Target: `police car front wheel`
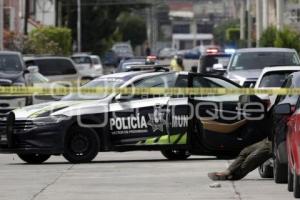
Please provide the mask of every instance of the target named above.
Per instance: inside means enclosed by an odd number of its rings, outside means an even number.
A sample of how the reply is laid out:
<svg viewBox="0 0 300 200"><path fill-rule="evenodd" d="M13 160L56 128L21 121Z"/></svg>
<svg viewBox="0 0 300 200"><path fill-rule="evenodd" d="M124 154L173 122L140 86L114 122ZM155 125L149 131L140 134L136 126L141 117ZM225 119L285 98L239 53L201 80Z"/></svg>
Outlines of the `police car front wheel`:
<svg viewBox="0 0 300 200"><path fill-rule="evenodd" d="M183 160L187 159L190 155L190 153L186 150L162 150L161 152L163 156L167 158L169 160Z"/></svg>
<svg viewBox="0 0 300 200"><path fill-rule="evenodd" d="M18 154L19 158L26 162L30 164L40 164L44 162L49 159L51 155L41 154Z"/></svg>
<svg viewBox="0 0 300 200"><path fill-rule="evenodd" d="M63 155L69 162L74 163L84 163L92 161L97 155L99 150L100 143L99 138L94 130L80 127L79 126L75 126L70 129L70 131L66 134L65 141L65 149Z"/></svg>

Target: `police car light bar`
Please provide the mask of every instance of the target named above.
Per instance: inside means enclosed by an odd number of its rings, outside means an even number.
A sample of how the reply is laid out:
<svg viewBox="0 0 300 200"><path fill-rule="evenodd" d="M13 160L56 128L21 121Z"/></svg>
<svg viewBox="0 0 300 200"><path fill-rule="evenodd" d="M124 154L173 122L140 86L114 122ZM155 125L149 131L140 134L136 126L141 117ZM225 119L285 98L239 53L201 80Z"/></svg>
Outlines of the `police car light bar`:
<svg viewBox="0 0 300 200"><path fill-rule="evenodd" d="M160 70L169 71L169 65L154 65L147 64L143 65L132 65L129 71L145 70Z"/></svg>

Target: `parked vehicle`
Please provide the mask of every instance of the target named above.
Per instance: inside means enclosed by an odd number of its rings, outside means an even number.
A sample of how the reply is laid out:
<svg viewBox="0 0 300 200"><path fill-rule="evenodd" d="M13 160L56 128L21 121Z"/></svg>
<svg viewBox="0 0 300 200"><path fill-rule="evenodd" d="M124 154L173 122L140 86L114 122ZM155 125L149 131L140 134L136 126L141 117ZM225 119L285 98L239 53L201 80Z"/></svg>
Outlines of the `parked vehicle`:
<svg viewBox="0 0 300 200"><path fill-rule="evenodd" d="M273 159L265 163L259 168L259 172L262 178L274 178L275 182L278 183L286 182L287 180L286 172L287 168L287 159L286 155L285 132L286 120L278 117L273 119L277 121L274 124L274 131L273 129L274 139L273 143L274 145L274 161ZM279 88L283 86L284 82L289 76L291 74L295 72L300 71L300 66L283 66L279 67L268 67L264 68L261 74L256 83L255 88L259 89L270 89L270 88L274 89ZM268 110L273 113L273 106L275 103L277 98L277 103L284 97L278 97L275 95L257 95L264 101L265 101L268 106Z"/></svg>
<svg viewBox="0 0 300 200"><path fill-rule="evenodd" d="M77 69L75 64L70 58L64 57L35 57L33 58L25 59L25 63L27 68L30 66L37 66L39 70L40 73L46 77L52 82L57 81L75 81L81 76L80 71L81 70Z"/></svg>
<svg viewBox="0 0 300 200"><path fill-rule="evenodd" d="M199 62L198 71L201 73L208 74L223 75L226 71L227 67L231 57L231 54L223 53L206 53L202 55L201 56Z"/></svg>
<svg viewBox="0 0 300 200"><path fill-rule="evenodd" d="M103 75L103 67L99 56L95 55L85 54L86 53L81 53L79 54L75 54L71 56L71 59L76 63L77 67L78 70L82 72L80 73L88 74L92 77L96 77L102 75Z"/></svg>
<svg viewBox="0 0 300 200"><path fill-rule="evenodd" d="M198 60L200 58L201 54L199 47L195 47L195 48L187 50L184 54L183 57L185 59L194 59Z"/></svg>
<svg viewBox="0 0 300 200"><path fill-rule="evenodd" d="M297 52L293 49L281 48L247 48L245 49L240 49L235 52L229 62L228 67L225 74L226 77L234 81L244 87L254 87L257 80L262 71L264 67L281 66L300 66L300 59Z"/></svg>
<svg viewBox="0 0 300 200"><path fill-rule="evenodd" d="M299 95L293 95L289 98L286 98L282 101L275 107L274 112L278 117L285 119L285 129L282 130L282 134L287 142L282 143L285 144L285 151L282 157L287 160L288 166L285 172L288 180L288 190L294 192L294 197L300 198L300 161L299 148L300 144L299 131L299 116L300 100ZM295 87L300 87L300 73L299 72L292 74L288 80L287 87L289 85L292 87L297 86Z"/></svg>
<svg viewBox="0 0 300 200"><path fill-rule="evenodd" d="M103 64L106 66L110 66L117 67L119 63L118 57L116 53L112 50L110 50L106 52L103 57Z"/></svg>
<svg viewBox="0 0 300 200"><path fill-rule="evenodd" d="M158 53L158 59L169 59L173 58L177 53L177 50L173 48L165 48L161 49Z"/></svg>
<svg viewBox="0 0 300 200"><path fill-rule="evenodd" d="M131 47L130 43L124 42L120 43L117 43L113 45L112 49L116 54L117 56L119 61L123 59L129 58L133 58L134 56L132 46Z"/></svg>
<svg viewBox="0 0 300 200"><path fill-rule="evenodd" d="M7 51L0 51L0 86L29 86L33 84L35 80L37 74L31 74L32 70L26 70L26 69L21 53L17 52ZM0 113L6 113L14 109L26 106L32 104L32 99L29 97L16 96L12 95L10 96L1 96L0 103Z"/></svg>
<svg viewBox="0 0 300 200"><path fill-rule="evenodd" d="M249 111L241 105L252 102L259 103L260 99L255 96L248 98L238 95L205 96L201 95L189 96L163 94L159 95L148 94L148 96L135 94L129 95L114 93L107 94L92 94L86 95L70 94L59 101L36 105L13 111L5 118L0 118L0 153L17 153L21 159L29 163L41 163L47 160L50 156L63 154L68 161L75 163L88 162L94 159L98 152L112 151L155 150L161 151L166 158L172 160L187 159L191 154L200 155L231 156L238 154L242 148L258 141L263 135L265 106L260 103L259 110L254 107ZM156 66L153 66L155 70L134 72L127 72L105 75L90 82L82 87L86 88L99 86L121 88L168 87L188 87L199 88L203 87L239 88L237 84L223 77L184 72L176 72L156 71ZM251 115L252 120L243 118ZM216 115L210 116L213 111ZM23 126L24 119L27 125ZM238 105L242 109L236 109ZM191 113L195 111L195 116Z"/></svg>

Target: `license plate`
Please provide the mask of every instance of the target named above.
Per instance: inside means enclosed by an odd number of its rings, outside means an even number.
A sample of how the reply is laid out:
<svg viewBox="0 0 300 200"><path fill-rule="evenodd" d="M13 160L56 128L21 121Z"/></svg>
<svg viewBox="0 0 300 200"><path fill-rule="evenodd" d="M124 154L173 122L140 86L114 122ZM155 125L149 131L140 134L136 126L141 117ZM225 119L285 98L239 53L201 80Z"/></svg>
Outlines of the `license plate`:
<svg viewBox="0 0 300 200"><path fill-rule="evenodd" d="M0 141L5 142L7 141L7 136L5 135L0 135Z"/></svg>

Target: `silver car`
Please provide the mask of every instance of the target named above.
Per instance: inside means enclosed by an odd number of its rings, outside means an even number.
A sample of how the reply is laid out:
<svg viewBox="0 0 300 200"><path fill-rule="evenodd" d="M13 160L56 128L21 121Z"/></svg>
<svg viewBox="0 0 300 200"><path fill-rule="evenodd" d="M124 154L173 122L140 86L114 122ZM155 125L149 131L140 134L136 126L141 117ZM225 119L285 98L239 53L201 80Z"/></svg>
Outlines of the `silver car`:
<svg viewBox="0 0 300 200"><path fill-rule="evenodd" d="M240 49L235 52L231 58L225 76L228 78L244 87L254 87L256 82L262 71L264 67L281 66L296 66L300 64L300 59L297 53L294 49L280 48L247 48L243 49Z"/></svg>

